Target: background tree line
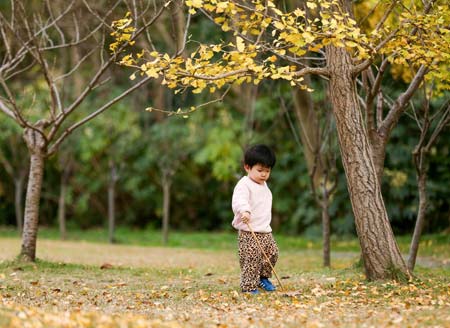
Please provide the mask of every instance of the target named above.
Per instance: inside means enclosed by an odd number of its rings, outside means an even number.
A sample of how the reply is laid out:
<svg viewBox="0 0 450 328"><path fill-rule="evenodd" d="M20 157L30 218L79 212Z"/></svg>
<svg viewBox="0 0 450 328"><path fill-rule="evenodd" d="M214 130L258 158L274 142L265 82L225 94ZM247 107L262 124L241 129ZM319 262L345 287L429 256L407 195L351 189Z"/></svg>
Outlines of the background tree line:
<svg viewBox="0 0 450 328"><path fill-rule="evenodd" d="M139 227L161 228L163 213L162 168L176 167L172 177L170 226L176 229L213 230L230 229L229 199L237 177L243 173L240 163L243 147L254 142L267 142L274 147L279 158L271 180L274 197L274 226L279 232L300 234L304 233L320 236L321 227L320 212L314 201L310 186L310 180L301 144L291 128L296 123L292 97L289 88L273 84L258 88L253 113L247 113L247 109L232 103L239 103L238 94L229 94L226 103L194 114L187 119L179 117L165 117L143 111L148 104L141 94L125 99L107 115L101 116L70 137L58 156L51 158L45 172L40 221L42 225L57 225L61 191L66 186L64 198L68 225L79 228L106 227L108 212L107 192L110 181L110 157L114 160L117 172L115 210L118 224ZM412 151L417 140L411 136L413 130L418 133L414 120L405 116L388 147L387 172L383 180L384 195L395 231L402 234L412 233L417 212L417 186L412 158ZM19 132L4 119L1 123L1 196L0 219L1 225L21 225L16 220L23 210L23 196L25 185L24 171L27 164L26 147ZM431 149L429 179L430 206L427 213L426 233L438 232L448 228L450 214L448 180L450 173L449 147L445 141L450 134L446 131L437 145ZM338 153L335 148L338 171L338 187L331 200L330 214L333 234L354 234L353 220ZM22 194L22 205L16 213L15 204L15 181ZM328 106L324 95L314 95L317 108ZM284 97L284 106L280 102L280 97Z"/></svg>

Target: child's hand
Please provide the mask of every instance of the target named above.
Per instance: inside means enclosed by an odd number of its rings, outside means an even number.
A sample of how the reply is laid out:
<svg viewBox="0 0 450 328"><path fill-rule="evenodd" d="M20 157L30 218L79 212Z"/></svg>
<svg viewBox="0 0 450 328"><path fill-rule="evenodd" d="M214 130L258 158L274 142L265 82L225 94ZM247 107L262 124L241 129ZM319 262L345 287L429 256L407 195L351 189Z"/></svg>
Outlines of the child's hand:
<svg viewBox="0 0 450 328"><path fill-rule="evenodd" d="M246 224L248 224L250 220L250 214L249 212L245 212L243 213L242 213L241 217L241 221Z"/></svg>

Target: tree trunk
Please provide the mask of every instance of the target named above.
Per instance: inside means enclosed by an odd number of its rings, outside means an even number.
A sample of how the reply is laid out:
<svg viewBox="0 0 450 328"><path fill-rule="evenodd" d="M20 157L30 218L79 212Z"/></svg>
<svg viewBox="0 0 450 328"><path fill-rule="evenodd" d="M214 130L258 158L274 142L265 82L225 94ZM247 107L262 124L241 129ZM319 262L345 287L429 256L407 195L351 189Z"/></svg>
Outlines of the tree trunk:
<svg viewBox="0 0 450 328"><path fill-rule="evenodd" d="M427 177L426 171L421 167L416 167L417 172L417 176L419 196L419 205L417 217L414 231L411 243L410 248L408 259L408 269L412 272L414 269L416 262L420 240L422 233L423 227L425 222L425 218L426 210L428 205L428 201L426 189ZM423 157L420 162L424 161Z"/></svg>
<svg viewBox="0 0 450 328"><path fill-rule="evenodd" d="M167 174L163 173L162 183L163 191L163 216L162 229L163 241L163 245L167 245L168 244L169 234L169 229L170 207L170 195L171 183L170 179Z"/></svg>
<svg viewBox="0 0 450 328"><path fill-rule="evenodd" d="M23 228L21 252L19 256L22 259L26 261L35 261L36 255L36 247L38 227L40 198L42 187L45 157L45 150L46 144L42 135L35 130L25 129L24 134L24 138L30 153L30 162L29 175L26 196L25 205L24 224Z"/></svg>
<svg viewBox="0 0 450 328"><path fill-rule="evenodd" d="M68 185L69 177L70 177L73 164L73 160L72 156L70 152L66 152L64 153L60 152L58 159L61 172L60 181L60 193L58 203L58 219L60 232L60 236L61 240L65 240L67 238L66 217L66 197Z"/></svg>
<svg viewBox="0 0 450 328"><path fill-rule="evenodd" d="M378 182L381 187L382 181L384 170L384 165L386 153L386 147L388 138L379 134L377 131L370 131L369 134L369 140L372 150L372 155L375 168Z"/></svg>
<svg viewBox="0 0 450 328"><path fill-rule="evenodd" d="M323 172L323 159L321 158L320 147L321 143L320 136L320 131L319 120L315 111L310 92L296 88L293 92L295 113L299 127L300 125L299 133L303 147L303 151L310 176L313 180L315 187L320 186L320 183ZM305 76L305 83L310 84Z"/></svg>
<svg viewBox="0 0 450 328"><path fill-rule="evenodd" d="M176 52L181 55L184 49L185 43L184 36L186 27L185 16L183 10L184 6L182 1L176 1L171 3L169 7L172 17L171 24L172 22L172 36L174 43L176 46Z"/></svg>
<svg viewBox="0 0 450 328"><path fill-rule="evenodd" d="M10 142L12 157L11 161L6 158L2 151L0 149L0 162L4 167L5 171L9 174L13 181L15 190L14 191L14 198L15 214L17 230L22 235L23 227L23 187L28 170L26 166L23 165L23 161L25 156L24 154L18 154L18 150L21 149L17 142L16 138L13 136ZM18 170L13 169L16 166L20 166ZM12 163L20 163L19 165L15 165Z"/></svg>
<svg viewBox="0 0 450 328"><path fill-rule="evenodd" d="M243 121L243 125L242 129L244 138L244 144L246 148L252 139L253 141L253 137L256 126L255 125L255 104L257 97L258 87L252 84L244 84L239 86L240 92L238 95L237 100L239 103L238 107L244 109L245 118Z"/></svg>
<svg viewBox="0 0 450 328"><path fill-rule="evenodd" d="M366 275L369 280L399 278L409 274L394 237L388 218L376 172L368 137L358 104L355 83L355 79L352 75L352 61L350 55L345 49L328 45L326 55L330 78L330 95L336 122L342 160L347 180L347 185L355 219L356 228L361 248Z"/></svg>
<svg viewBox="0 0 450 328"><path fill-rule="evenodd" d="M321 202L322 218L322 226L323 248L323 267L330 267L331 263L330 250L330 218L328 208L329 210L329 196L325 180L322 186L322 198Z"/></svg>
<svg viewBox="0 0 450 328"><path fill-rule="evenodd" d="M60 193L58 203L58 220L59 224L60 236L61 240L66 240L67 236L66 221L66 210L65 203L67 186L66 182L64 178L64 172L63 174L60 183Z"/></svg>
<svg viewBox="0 0 450 328"><path fill-rule="evenodd" d="M109 163L110 173L110 177L108 185L108 237L109 243L113 243L116 241L114 237L115 227L115 188L117 180L117 173L115 164L111 159Z"/></svg>

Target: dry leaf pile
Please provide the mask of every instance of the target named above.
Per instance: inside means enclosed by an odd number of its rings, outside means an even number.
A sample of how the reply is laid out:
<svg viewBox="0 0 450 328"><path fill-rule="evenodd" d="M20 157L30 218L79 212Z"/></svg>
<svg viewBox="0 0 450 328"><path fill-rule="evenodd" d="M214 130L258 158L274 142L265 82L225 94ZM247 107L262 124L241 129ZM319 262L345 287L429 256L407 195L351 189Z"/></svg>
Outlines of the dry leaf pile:
<svg viewBox="0 0 450 328"><path fill-rule="evenodd" d="M195 271L163 272L167 279L162 281L154 276L143 273L133 277L133 270L114 269L91 272L76 271L74 279L63 273L56 276L49 272L39 277L39 269L25 270L16 267L8 274L3 273L0 277L0 326L6 327L301 327L450 327L450 288L447 279L436 279L418 280L407 283L386 282L382 283L368 283L359 275L347 278L321 276L304 278L300 275L284 280L286 292L264 293L257 296L242 294L235 289L238 282L235 278L206 273L200 276Z"/></svg>
<svg viewBox="0 0 450 328"><path fill-rule="evenodd" d="M285 290L256 296L239 293L239 270L236 253L223 251L159 248L49 241L43 240L40 244L40 261L34 265L7 261L13 257L0 254L0 327L53 327L57 328L82 327L212 327L390 327L450 327L450 277L448 265L419 270L418 278L407 283L385 282L367 282L359 269L352 268L359 255L333 256L333 269L322 269L320 265L320 252L284 252L276 266Z"/></svg>

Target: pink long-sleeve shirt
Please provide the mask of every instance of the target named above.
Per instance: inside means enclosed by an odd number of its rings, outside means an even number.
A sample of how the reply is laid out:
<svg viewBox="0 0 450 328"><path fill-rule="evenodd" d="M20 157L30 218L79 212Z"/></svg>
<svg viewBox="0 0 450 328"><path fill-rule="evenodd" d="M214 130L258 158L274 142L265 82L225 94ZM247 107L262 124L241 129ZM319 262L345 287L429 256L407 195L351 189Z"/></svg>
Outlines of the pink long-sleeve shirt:
<svg viewBox="0 0 450 328"><path fill-rule="evenodd" d="M244 176L239 180L234 189L232 200L232 209L234 214L234 218L232 222L233 227L238 230L250 231L247 225L241 221L241 215L246 211L250 213L250 219L249 224L254 232L268 233L272 231L270 224L272 216L272 194L266 183L262 184L259 184L250 179L248 176Z"/></svg>

